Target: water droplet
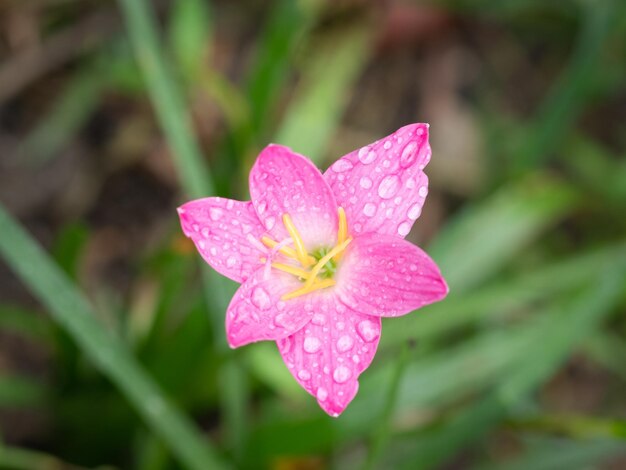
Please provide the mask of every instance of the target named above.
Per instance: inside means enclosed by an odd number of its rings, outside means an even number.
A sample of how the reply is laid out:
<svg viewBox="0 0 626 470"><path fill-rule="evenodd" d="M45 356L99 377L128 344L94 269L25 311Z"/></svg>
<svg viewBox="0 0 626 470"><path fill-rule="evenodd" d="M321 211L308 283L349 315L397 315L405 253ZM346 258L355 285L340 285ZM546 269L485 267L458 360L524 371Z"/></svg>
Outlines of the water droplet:
<svg viewBox="0 0 626 470"><path fill-rule="evenodd" d="M372 322L368 320L364 320L359 322L357 326L357 332L365 342L371 342L377 339L380 335L380 331L378 326Z"/></svg>
<svg viewBox="0 0 626 470"><path fill-rule="evenodd" d="M374 216L374 215L376 211L376 205L372 203L366 203L363 209L363 212L366 216L370 217Z"/></svg>
<svg viewBox="0 0 626 470"><path fill-rule="evenodd" d="M416 220L420 215L422 209L420 204L418 203L417 203L410 207L407 213L408 218L412 220Z"/></svg>
<svg viewBox="0 0 626 470"><path fill-rule="evenodd" d="M412 263L409 267L410 270L414 272L417 271L418 268L417 265L413 264Z"/></svg>
<svg viewBox="0 0 626 470"><path fill-rule="evenodd" d="M417 143L414 141L410 141L404 148L401 154L400 159L400 165L405 168L411 165L415 160L417 156Z"/></svg>
<svg viewBox="0 0 626 470"><path fill-rule="evenodd" d="M307 370L301 369L297 374L298 378L305 381L310 380L311 376L310 372L307 371Z"/></svg>
<svg viewBox="0 0 626 470"><path fill-rule="evenodd" d="M428 188L425 186L421 186L418 191L419 196L422 197L426 197L428 193Z"/></svg>
<svg viewBox="0 0 626 470"><path fill-rule="evenodd" d="M354 354L352 357L352 361L356 364L360 363L360 356L358 354Z"/></svg>
<svg viewBox="0 0 626 470"><path fill-rule="evenodd" d="M341 331L344 330L345 326L345 323L341 321L340 321L336 323L336 326L337 330Z"/></svg>
<svg viewBox="0 0 626 470"><path fill-rule="evenodd" d="M305 352L312 354L315 353L320 350L321 346L321 341L316 337L307 337L304 341L303 347Z"/></svg>
<svg viewBox="0 0 626 470"><path fill-rule="evenodd" d="M230 268L235 266L237 263L237 259L233 256L231 256L227 258L226 262L226 266Z"/></svg>
<svg viewBox="0 0 626 470"><path fill-rule="evenodd" d="M266 219L265 220L265 226L267 230L271 230L274 226L276 221L275 217L271 216Z"/></svg>
<svg viewBox="0 0 626 470"><path fill-rule="evenodd" d="M268 309L271 305L271 300L269 295L266 290L261 287L254 287L252 294L252 303L257 307L262 310Z"/></svg>
<svg viewBox="0 0 626 470"><path fill-rule="evenodd" d="M351 371L348 367L341 365L335 369L333 373L333 377L334 381L340 384L344 383L348 381L352 375Z"/></svg>
<svg viewBox="0 0 626 470"><path fill-rule="evenodd" d="M209 250L210 254L214 256L216 256L218 252L217 248L215 246L211 246L211 248Z"/></svg>
<svg viewBox="0 0 626 470"><path fill-rule="evenodd" d="M223 214L223 210L219 208L215 207L211 207L210 209L209 207L209 215L211 219L211 220L215 221L219 220L222 216Z"/></svg>
<svg viewBox="0 0 626 470"><path fill-rule="evenodd" d="M392 144L390 141L386 141L383 146L383 147L385 150L389 150L391 148Z"/></svg>
<svg viewBox="0 0 626 470"><path fill-rule="evenodd" d="M339 352L346 352L350 350L353 346L354 342L352 338L348 335L342 335L337 341L336 347Z"/></svg>
<svg viewBox="0 0 626 470"><path fill-rule="evenodd" d="M332 167L333 171L337 172L338 173L343 172L349 170L353 168L353 164L348 160L343 158L338 160L334 163Z"/></svg>
<svg viewBox="0 0 626 470"><path fill-rule="evenodd" d="M381 198L385 199L389 199L393 197L398 191L400 187L400 178L396 175L387 175L380 183L378 189L378 193Z"/></svg>
<svg viewBox="0 0 626 470"><path fill-rule="evenodd" d="M274 319L274 324L279 327L284 328L286 327L288 322L287 323L288 318L286 314L282 313L277 315L276 315Z"/></svg>
<svg viewBox="0 0 626 470"><path fill-rule="evenodd" d="M399 235L402 236L406 236L410 232L411 226L408 222L404 222L400 224L397 229Z"/></svg>
<svg viewBox="0 0 626 470"><path fill-rule="evenodd" d="M360 184L361 188L366 189L367 189L371 188L372 184L372 180L368 177L367 176L363 176L360 180Z"/></svg>
<svg viewBox="0 0 626 470"><path fill-rule="evenodd" d="M319 401L324 401L327 399L328 395L328 393L326 389L322 387L319 387L317 391L316 396Z"/></svg>
<svg viewBox="0 0 626 470"><path fill-rule="evenodd" d="M318 314L314 314L311 320L312 323L319 326L324 325L326 321L326 317L324 315L317 313Z"/></svg>
<svg viewBox="0 0 626 470"><path fill-rule="evenodd" d="M369 164L373 162L377 157L376 153L374 152L369 150L369 148L365 147L361 149L360 149L358 153L358 157L362 164Z"/></svg>

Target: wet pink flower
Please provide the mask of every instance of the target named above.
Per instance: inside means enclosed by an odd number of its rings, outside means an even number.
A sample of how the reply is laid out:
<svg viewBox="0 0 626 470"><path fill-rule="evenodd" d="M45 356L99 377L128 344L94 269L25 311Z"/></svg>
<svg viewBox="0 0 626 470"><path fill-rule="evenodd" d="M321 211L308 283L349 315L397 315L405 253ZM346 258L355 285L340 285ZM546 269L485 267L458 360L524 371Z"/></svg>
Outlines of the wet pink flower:
<svg viewBox="0 0 626 470"><path fill-rule="evenodd" d="M194 242L203 258L217 271L241 284L226 312L226 328L229 345L234 348L262 340L276 341L281 354L292 375L319 403L328 414L338 417L358 391L358 377L372 362L381 334L381 317L400 316L445 297L449 290L435 263L418 247L404 240L421 211L428 191L428 180L423 170L431 156L427 124L414 124L403 127L388 137L353 152L338 160L323 174L306 158L281 145L270 145L261 152L249 175L251 201L243 202L215 197L190 201L178 209L183 230Z"/></svg>

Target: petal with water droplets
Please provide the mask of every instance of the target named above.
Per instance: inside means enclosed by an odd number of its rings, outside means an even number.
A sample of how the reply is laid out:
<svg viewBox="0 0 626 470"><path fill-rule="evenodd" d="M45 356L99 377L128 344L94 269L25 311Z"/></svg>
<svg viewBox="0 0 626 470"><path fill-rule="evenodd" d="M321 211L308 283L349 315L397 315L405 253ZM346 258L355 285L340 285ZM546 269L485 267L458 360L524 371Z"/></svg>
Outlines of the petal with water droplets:
<svg viewBox="0 0 626 470"><path fill-rule="evenodd" d="M183 231L187 237L191 238L203 258L218 272L237 282L242 282L250 276L260 265L261 256L266 256L267 249L258 241L266 231L261 225L251 202L243 202L217 197L212 197L191 201L178 208L179 217Z"/></svg>
<svg viewBox="0 0 626 470"><path fill-rule="evenodd" d="M289 370L302 387L317 399L320 406L330 415L335 417L341 414L354 397L358 389L358 377L370 364L375 354L380 336L381 326L380 318L368 316L351 310L343 304L331 293L321 295L315 314L306 326L292 335L277 342L279 350Z"/></svg>
<svg viewBox="0 0 626 470"><path fill-rule="evenodd" d="M393 134L372 144L354 151L338 160L325 172L324 177L333 190L337 203L345 209L352 234L376 232L404 238L409 232L414 222L419 216L428 191L428 179L423 171L430 159L431 151L428 141L428 124L413 124L401 128ZM336 171L337 167L345 170L341 172Z"/></svg>
<svg viewBox="0 0 626 470"><path fill-rule="evenodd" d="M355 238L346 251L337 276L336 293L344 303L355 310L377 316L391 317L403 315L428 304L441 300L447 295L448 287L437 266L431 258L418 247L406 241L389 235L369 234ZM362 332L367 333L365 326Z"/></svg>
<svg viewBox="0 0 626 470"><path fill-rule="evenodd" d="M259 155L250 173L250 194L259 218L273 237L279 241L289 236L282 223L283 214L288 213L310 251L320 246L331 246L336 242L337 222L337 206L332 192L317 167L305 157L284 146L273 144L266 147Z"/></svg>
<svg viewBox="0 0 626 470"><path fill-rule="evenodd" d="M226 328L229 345L234 348L247 344L263 340L276 340L287 337L300 329L309 321L315 310L319 295L314 293L285 301L281 300L282 295L300 288L303 284L292 275L273 269L268 271L263 266L247 279L239 288L233 297L226 313Z"/></svg>

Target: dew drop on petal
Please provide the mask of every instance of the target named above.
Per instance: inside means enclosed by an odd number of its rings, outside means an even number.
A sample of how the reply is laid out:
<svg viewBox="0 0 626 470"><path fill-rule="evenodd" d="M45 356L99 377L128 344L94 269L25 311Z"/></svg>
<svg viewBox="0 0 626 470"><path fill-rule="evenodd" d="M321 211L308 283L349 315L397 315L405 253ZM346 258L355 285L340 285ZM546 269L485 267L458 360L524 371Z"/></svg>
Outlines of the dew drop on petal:
<svg viewBox="0 0 626 470"><path fill-rule="evenodd" d="M402 222L398 227L398 234L401 236L407 236L410 231L411 227L409 223L405 222Z"/></svg>
<svg viewBox="0 0 626 470"><path fill-rule="evenodd" d="M412 206L409 209L407 213L408 218L412 220L416 220L420 215L422 209L420 204L417 203Z"/></svg>
<svg viewBox="0 0 626 470"><path fill-rule="evenodd" d="M348 367L341 365L335 369L333 373L333 377L334 381L340 384L344 383L348 381L352 375L351 371Z"/></svg>
<svg viewBox="0 0 626 470"><path fill-rule="evenodd" d="M332 165L333 172L334 171L338 173L343 172L349 170L353 168L353 164L348 160L343 158L338 160Z"/></svg>
<svg viewBox="0 0 626 470"><path fill-rule="evenodd" d="M209 209L209 215L211 219L211 220L216 221L220 219L222 217L223 213L222 209L216 207L212 207L210 208Z"/></svg>
<svg viewBox="0 0 626 470"><path fill-rule="evenodd" d="M357 331L360 337L366 342L371 342L377 339L380 335L380 331L378 326L372 322L368 320L363 320L357 324Z"/></svg>
<svg viewBox="0 0 626 470"><path fill-rule="evenodd" d="M274 226L276 222L276 221L275 217L271 216L266 219L265 220L265 226L267 230L271 230Z"/></svg>
<svg viewBox="0 0 626 470"><path fill-rule="evenodd" d="M268 309L271 305L271 300L269 295L265 289L257 286L253 289L251 298L254 305L260 309L264 310Z"/></svg>
<svg viewBox="0 0 626 470"><path fill-rule="evenodd" d="M235 266L237 263L237 258L233 257L235 256L231 256L227 258L226 262L226 266L230 268Z"/></svg>
<svg viewBox="0 0 626 470"><path fill-rule="evenodd" d="M369 151L369 148L365 147L358 152L358 157L361 162L362 163L367 165L368 164L372 163L377 157L376 153L372 151Z"/></svg>
<svg viewBox="0 0 626 470"><path fill-rule="evenodd" d="M359 183L361 188L366 189L367 189L371 188L372 184L372 180L368 177L366 176L361 177L361 178Z"/></svg>
<svg viewBox="0 0 626 470"><path fill-rule="evenodd" d="M392 144L390 141L386 141L383 146L383 147L385 150L389 150L391 148Z"/></svg>
<svg viewBox="0 0 626 470"><path fill-rule="evenodd" d="M370 217L374 216L374 215L376 211L376 205L372 203L366 203L363 209L363 212L366 216Z"/></svg>
<svg viewBox="0 0 626 470"><path fill-rule="evenodd" d="M318 314L314 314L311 320L312 323L319 326L324 325L326 321L326 317L324 315L317 313Z"/></svg>
<svg viewBox="0 0 626 470"><path fill-rule="evenodd" d="M210 254L214 256L216 256L218 252L217 248L215 246L211 246L211 248L209 250Z"/></svg>
<svg viewBox="0 0 626 470"><path fill-rule="evenodd" d="M311 337L306 337L304 341L303 347L304 351L311 354L315 353L320 350L321 346L321 341L316 337Z"/></svg>
<svg viewBox="0 0 626 470"><path fill-rule="evenodd" d="M341 352L346 352L350 350L353 346L354 342L351 336L347 335L342 335L337 341L336 346L338 351Z"/></svg>
<svg viewBox="0 0 626 470"><path fill-rule="evenodd" d="M352 361L356 364L360 363L360 356L358 354L354 354L352 357Z"/></svg>
<svg viewBox="0 0 626 470"><path fill-rule="evenodd" d="M401 154L400 159L400 165L405 168L411 165L415 160L417 156L417 143L414 141L410 141L404 148Z"/></svg>
<svg viewBox="0 0 626 470"><path fill-rule="evenodd" d="M310 380L311 376L310 372L307 371L307 370L301 369L297 374L298 378L305 381Z"/></svg>
<svg viewBox="0 0 626 470"><path fill-rule="evenodd" d="M381 198L385 199L389 199L393 197L398 191L400 187L400 178L396 175L387 175L380 183L378 189L378 193Z"/></svg>
<svg viewBox="0 0 626 470"><path fill-rule="evenodd" d="M425 186L421 186L418 191L418 195L421 197L426 197L428 193L428 188Z"/></svg>
<svg viewBox="0 0 626 470"><path fill-rule="evenodd" d="M327 399L328 395L328 394L327 390L323 387L320 387L317 389L316 398L321 401L325 401Z"/></svg>

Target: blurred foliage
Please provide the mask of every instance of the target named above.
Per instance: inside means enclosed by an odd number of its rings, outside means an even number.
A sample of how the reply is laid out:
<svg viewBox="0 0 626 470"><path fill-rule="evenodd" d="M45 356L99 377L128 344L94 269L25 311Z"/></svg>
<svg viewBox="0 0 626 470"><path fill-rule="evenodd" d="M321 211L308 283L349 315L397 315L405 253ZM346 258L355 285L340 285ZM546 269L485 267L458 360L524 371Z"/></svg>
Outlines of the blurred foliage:
<svg viewBox="0 0 626 470"><path fill-rule="evenodd" d="M0 267L0 469L84 468L244 468L301 469L326 468L610 469L626 467L626 136L626 4L618 0L512 0L367 1L275 0L271 2L187 0L7 1L0 8L0 254L5 264ZM441 267L452 291L445 301L401 318L386 320L378 355L362 377L358 396L339 419L328 418L290 376L272 343L257 344L232 352L225 346L222 315L235 286L204 267L177 226L176 205L189 198L217 194L245 200L247 173L258 151L271 140L310 156L322 168L340 155L379 138L409 122L431 122L433 159L427 170L432 186L424 213L409 238L425 247Z"/></svg>

